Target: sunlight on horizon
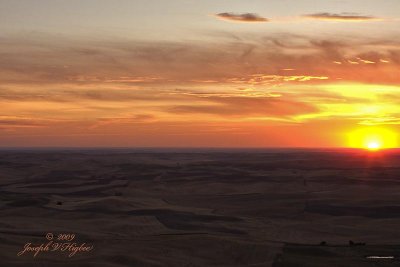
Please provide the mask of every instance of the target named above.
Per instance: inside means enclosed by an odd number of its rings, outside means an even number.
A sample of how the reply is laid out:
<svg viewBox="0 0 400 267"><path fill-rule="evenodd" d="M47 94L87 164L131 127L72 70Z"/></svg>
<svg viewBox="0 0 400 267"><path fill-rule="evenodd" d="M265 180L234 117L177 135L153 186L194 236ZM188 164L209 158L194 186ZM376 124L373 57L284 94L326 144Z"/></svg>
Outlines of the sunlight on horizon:
<svg viewBox="0 0 400 267"><path fill-rule="evenodd" d="M376 141L372 141L367 144L367 149L369 150L376 151L374 150L379 150L381 149L381 145L380 142Z"/></svg>
<svg viewBox="0 0 400 267"><path fill-rule="evenodd" d="M379 127L369 127L365 128L358 129L348 134L348 146L354 148L362 148L374 151L387 148L396 148L398 145L398 137L396 133L388 129Z"/></svg>

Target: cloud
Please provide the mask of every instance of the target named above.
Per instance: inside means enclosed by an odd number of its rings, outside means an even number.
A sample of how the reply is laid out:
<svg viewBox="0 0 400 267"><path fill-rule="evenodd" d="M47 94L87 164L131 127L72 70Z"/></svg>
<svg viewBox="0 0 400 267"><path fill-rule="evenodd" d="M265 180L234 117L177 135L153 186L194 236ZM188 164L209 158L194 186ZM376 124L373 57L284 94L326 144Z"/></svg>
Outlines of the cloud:
<svg viewBox="0 0 400 267"><path fill-rule="evenodd" d="M136 123L153 122L156 120L156 116L155 116L151 114L137 114L135 115L131 115L123 117L109 118L101 118L98 120L99 122L108 123L113 123L117 122L124 123Z"/></svg>
<svg viewBox="0 0 400 267"><path fill-rule="evenodd" d="M51 85L59 87L94 86L105 88L103 92L94 92L82 97L103 98L119 98L112 89L108 94L106 89L123 85L132 89L162 85L203 84L218 84L223 83L227 84L238 81L244 84L259 83L255 74L262 74L265 78L261 79L263 84L300 83L315 83L324 81L316 77L326 77L327 81L333 81L337 78L360 82L387 83L400 83L400 77L393 74L400 63L399 43L389 39L342 38L338 37L326 38L315 38L304 36L286 34L269 36L251 36L242 40L225 38L214 43L200 42L153 42L118 40L113 42L99 41L88 43L78 40L42 38L42 43L39 51L34 40L27 39L7 38L7 43L0 42L0 50L5 52L0 55L0 82L4 85L30 85L24 89L27 97L30 88L34 88L30 95L39 100L50 96L56 98L53 90L43 94L38 94L37 90L40 86ZM0 91L0 98L15 98L16 94ZM96 52L87 49L96 46ZM295 69L289 73L282 69ZM350 64L349 61L356 62L361 64ZM373 61L377 64L365 64ZM120 96L124 97L124 91Z"/></svg>
<svg viewBox="0 0 400 267"><path fill-rule="evenodd" d="M152 107L157 107L161 105L180 106L191 101L188 94L180 94L174 89L185 88L194 92L201 87L205 91L226 90L218 93L224 94L239 87L247 88L262 87L287 90L299 85L304 86L339 82L400 85L400 76L396 75L400 64L400 43L396 40L380 38L341 37L318 38L307 36L287 34L262 36L247 36L241 39L235 38L218 40L212 43L202 42L149 42L134 40L95 41L87 42L80 40L42 38L40 50L34 38L4 37L0 44L0 50L4 52L0 56L0 102L16 107L18 102L25 108L28 101L36 110L54 108L56 104L64 106L63 114L74 114L77 118L83 110L91 112L91 117L105 117L103 113L99 115L95 112L111 112L111 116L116 117L124 110L145 108L144 113L151 112ZM227 111L226 107L217 107L221 113L234 114L232 110ZM7 114L13 114L20 111L16 108ZM253 92L240 92L249 96Z"/></svg>
<svg viewBox="0 0 400 267"><path fill-rule="evenodd" d="M250 116L279 117L285 117L303 114L318 112L318 109L313 105L303 102L290 99L284 99L280 97L242 97L238 96L226 97L215 95L214 96L198 97L205 102L189 105L177 105L172 107L168 107L166 111L177 114L210 114L224 116L243 117Z"/></svg>
<svg viewBox="0 0 400 267"><path fill-rule="evenodd" d="M329 77L323 76L319 76L297 75L293 76L289 75L276 75L258 74L254 74L247 77L229 79L228 81L231 83L238 84L245 84L260 85L267 84L265 85L272 84L277 84L293 82L297 83L304 82L316 81L327 80L329 79Z"/></svg>
<svg viewBox="0 0 400 267"><path fill-rule="evenodd" d="M379 125L400 125L400 117L399 119L400 114L393 114L394 116L387 117L371 118L365 119L359 122L360 125L366 125L370 126Z"/></svg>
<svg viewBox="0 0 400 267"><path fill-rule="evenodd" d="M216 16L217 18L229 21L238 22L266 22L270 21L266 18L253 13L246 13L240 14L232 13L224 12L226 13L222 13L216 14Z"/></svg>
<svg viewBox="0 0 400 267"><path fill-rule="evenodd" d="M47 120L30 118L26 117L6 116L0 116L0 129L9 128L16 128L37 127L43 127L49 124L50 123L55 122L55 120Z"/></svg>
<svg viewBox="0 0 400 267"><path fill-rule="evenodd" d="M367 21L376 20L380 20L382 19L372 16L361 15L354 13L342 13L338 14L334 13L330 13L324 12L326 13L317 13L305 15L302 16L310 19L323 20L344 21Z"/></svg>
<svg viewBox="0 0 400 267"><path fill-rule="evenodd" d="M101 118L97 119L96 123L89 128L93 129L99 127L106 126L112 124L120 124L118 125L126 124L135 125L140 124L144 124L157 122L157 117L151 114L137 114L133 115L129 114L124 115L126 116L115 117Z"/></svg>

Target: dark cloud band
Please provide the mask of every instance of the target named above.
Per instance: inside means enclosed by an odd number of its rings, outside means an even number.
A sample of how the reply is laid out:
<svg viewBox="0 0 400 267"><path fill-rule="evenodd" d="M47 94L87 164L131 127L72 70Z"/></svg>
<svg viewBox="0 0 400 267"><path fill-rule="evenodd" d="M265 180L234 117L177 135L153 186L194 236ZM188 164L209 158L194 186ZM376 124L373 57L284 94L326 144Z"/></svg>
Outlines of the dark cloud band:
<svg viewBox="0 0 400 267"><path fill-rule="evenodd" d="M325 20L354 21L363 21L378 20L378 18L377 17L361 15L352 13L343 13L337 14L333 13L329 13L325 12L327 13L317 13L305 15L303 17L320 20Z"/></svg>
<svg viewBox="0 0 400 267"><path fill-rule="evenodd" d="M232 21L243 22L266 22L270 21L266 18L253 13L245 13L241 14L229 13L225 12L227 13L222 13L216 14L216 18L217 17L221 19Z"/></svg>

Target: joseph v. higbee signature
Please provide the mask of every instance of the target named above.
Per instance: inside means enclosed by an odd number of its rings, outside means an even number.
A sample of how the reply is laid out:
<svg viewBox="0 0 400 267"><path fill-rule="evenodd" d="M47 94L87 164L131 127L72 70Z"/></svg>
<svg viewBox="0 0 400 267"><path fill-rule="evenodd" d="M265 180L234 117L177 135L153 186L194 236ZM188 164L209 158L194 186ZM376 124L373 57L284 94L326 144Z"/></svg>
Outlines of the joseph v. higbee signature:
<svg viewBox="0 0 400 267"><path fill-rule="evenodd" d="M39 244L34 244L29 242L25 244L21 250L17 254L18 256L29 255L31 254L33 257L37 257L41 253L63 253L68 257L72 257L80 253L87 253L93 250L94 246L91 244L85 243L81 243L74 241L76 236L75 234L59 234L55 236L53 233L47 233L45 237L47 241Z"/></svg>

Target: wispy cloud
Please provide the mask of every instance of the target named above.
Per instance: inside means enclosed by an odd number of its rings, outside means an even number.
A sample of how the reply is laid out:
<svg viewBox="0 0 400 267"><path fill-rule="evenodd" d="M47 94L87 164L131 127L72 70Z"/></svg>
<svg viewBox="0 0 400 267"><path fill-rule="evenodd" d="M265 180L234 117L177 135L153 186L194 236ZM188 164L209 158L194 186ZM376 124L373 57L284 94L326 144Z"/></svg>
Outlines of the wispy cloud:
<svg viewBox="0 0 400 267"><path fill-rule="evenodd" d="M59 97L54 90L39 93L36 86L54 85L67 90L76 86L97 86L95 90L79 97L105 99L124 98L124 91L119 97L118 92L106 89L122 84L132 88L171 84L177 85L188 84L203 84L236 83L249 84L312 83L327 81L333 81L337 78L359 82L388 83L400 83L400 77L394 74L400 63L399 43L391 39L381 40L358 38L333 38L320 39L304 36L285 35L281 36L265 36L249 37L245 40L223 40L217 45L211 43L149 42L116 40L112 43L102 42L83 43L79 40L62 39L57 43L48 38L43 38L40 51L37 50L34 41L27 38L23 40L9 38L10 45L0 42L0 50L5 52L0 56L0 81L4 87L0 92L0 98L13 99L20 97L42 100L50 98L64 100L65 90ZM35 87L35 89L24 88L24 95L16 95L13 91L17 85ZM82 54L75 51L95 47L96 51ZM290 73L283 69L293 69ZM352 65L349 61L357 63Z"/></svg>
<svg viewBox="0 0 400 267"><path fill-rule="evenodd" d="M323 76L319 76L297 75L293 76L289 75L278 75L258 74L254 74L249 77L232 78L227 80L227 82L237 84L246 84L259 85L276 84L294 82L306 82L315 81L328 80L329 78L330 77Z"/></svg>
<svg viewBox="0 0 400 267"><path fill-rule="evenodd" d="M167 111L172 113L183 114L199 113L208 114L212 114L224 116L236 116L240 117L253 116L291 116L301 114L316 112L319 110L313 105L291 99L284 99L280 97L223 97L216 95L212 96L204 97L200 98L206 102L193 105L179 105L167 108Z"/></svg>
<svg viewBox="0 0 400 267"><path fill-rule="evenodd" d="M266 18L253 13L244 13L240 14L225 12L226 13L222 13L216 14L216 16L217 18L229 21L238 22L266 22L270 21Z"/></svg>
<svg viewBox="0 0 400 267"><path fill-rule="evenodd" d="M126 127L146 125L154 130L162 123L201 121L238 121L269 120L282 123L328 118L338 115L359 120L357 105L363 106L371 98L357 99L363 87L341 87L336 91L323 85L339 83L378 84L379 91L385 85L399 86L400 77L396 75L400 62L400 43L391 39L377 39L334 37L322 39L308 36L286 34L284 35L250 36L219 40L219 44L203 42L152 42L119 40L87 43L80 40L61 39L57 42L49 38L43 38L39 51L33 39L4 38L0 48L4 53L0 55L0 101L4 117L0 119L1 129L26 129L46 132L46 126L59 127L59 132L63 132L65 127L76 122L76 131L85 125L95 125L92 129ZM387 106L400 96L392 89L394 96L380 101ZM394 107L387 110L386 115L390 116L398 110ZM26 113L36 119L26 118ZM342 92L352 92L350 96Z"/></svg>
<svg viewBox="0 0 400 267"><path fill-rule="evenodd" d="M321 20L342 21L366 21L377 20L381 20L381 18L376 17L372 16L362 15L355 13L341 13L339 14L335 13L321 12L323 13L318 13L303 15L303 17L312 19Z"/></svg>
<svg viewBox="0 0 400 267"><path fill-rule="evenodd" d="M8 129L16 128L37 127L44 127L50 123L53 123L58 121L56 120L42 119L38 119L29 117L17 116L0 116L0 129L5 128L10 128Z"/></svg>

